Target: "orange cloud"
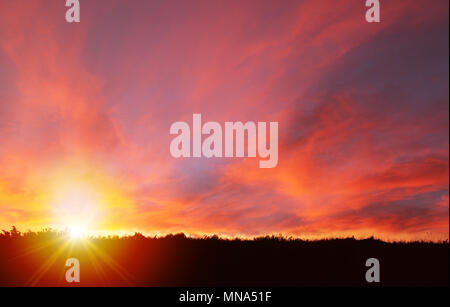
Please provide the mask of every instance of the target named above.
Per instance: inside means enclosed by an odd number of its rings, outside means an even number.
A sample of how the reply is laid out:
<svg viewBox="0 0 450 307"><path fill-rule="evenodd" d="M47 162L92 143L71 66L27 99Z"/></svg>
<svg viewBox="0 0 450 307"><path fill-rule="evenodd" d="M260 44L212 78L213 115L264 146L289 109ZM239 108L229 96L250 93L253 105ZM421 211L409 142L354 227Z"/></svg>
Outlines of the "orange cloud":
<svg viewBox="0 0 450 307"><path fill-rule="evenodd" d="M338 4L333 1L246 1L239 3L224 1L157 2L136 0L132 7L121 1L83 3L81 24L69 24L64 21L65 6L55 2L16 0L0 4L0 225L5 228L13 224L23 228L64 227L66 216L55 214L55 208L65 203L70 208L73 191L63 187L79 186L77 194L101 214L93 229L101 231L140 231L158 233L183 231L194 234L253 235L272 233L313 237L377 235L389 239L430 238L434 240L448 239L448 29L448 1L386 2L383 7L381 24L367 24L364 19L364 4L357 0ZM191 121L193 113L201 113L205 121L278 121L280 134L279 163L274 170L259 169L254 159L173 159L169 152L169 127L175 120Z"/></svg>

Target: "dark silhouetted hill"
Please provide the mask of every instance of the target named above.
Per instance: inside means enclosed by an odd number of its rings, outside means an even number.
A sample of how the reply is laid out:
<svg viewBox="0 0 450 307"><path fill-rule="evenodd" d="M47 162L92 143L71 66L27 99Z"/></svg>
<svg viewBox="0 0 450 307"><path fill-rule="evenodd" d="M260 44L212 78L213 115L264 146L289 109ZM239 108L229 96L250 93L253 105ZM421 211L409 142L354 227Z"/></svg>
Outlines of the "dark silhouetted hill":
<svg viewBox="0 0 450 307"><path fill-rule="evenodd" d="M427 242L401 242L389 243L374 239L357 240L352 238L309 241L277 237L259 237L252 240L224 240L217 237L188 238L183 234L154 238L137 233L133 236L84 238L79 240L71 239L66 233L49 230L21 233L14 228L0 233L0 286L24 286L28 285L49 286L75 286L65 281L65 260L72 257L80 260L81 286L449 286L449 241L437 243ZM368 258L377 258L381 262L381 284L368 284L365 279L365 263Z"/></svg>

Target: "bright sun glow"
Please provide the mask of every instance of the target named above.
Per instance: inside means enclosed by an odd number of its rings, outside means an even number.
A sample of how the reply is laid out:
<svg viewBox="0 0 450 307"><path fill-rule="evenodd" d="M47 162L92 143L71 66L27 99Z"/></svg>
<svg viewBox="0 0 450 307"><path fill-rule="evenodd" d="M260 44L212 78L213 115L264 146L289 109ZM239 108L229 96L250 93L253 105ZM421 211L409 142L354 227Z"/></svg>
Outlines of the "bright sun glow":
<svg viewBox="0 0 450 307"><path fill-rule="evenodd" d="M53 200L53 208L55 223L59 227L63 229L67 229L71 238L80 238L87 235L94 230L102 216L102 204L98 193L92 188L94 187L78 182L70 182L58 187L57 191Z"/></svg>
<svg viewBox="0 0 450 307"><path fill-rule="evenodd" d="M69 234L72 239L79 239L83 237L86 234L83 228L78 226L73 226L69 228Z"/></svg>
<svg viewBox="0 0 450 307"><path fill-rule="evenodd" d="M49 218L51 227L62 231L67 231L70 235L70 237L91 236L101 233L109 233L118 229L119 225L116 224L116 220L110 217L117 217L119 212L123 212L133 206L133 204L128 196L117 183L115 179L108 176L102 173L98 169L90 170L83 161L73 160L75 161L67 161L67 164L58 166L45 178L44 192L40 201L48 207L50 212Z"/></svg>

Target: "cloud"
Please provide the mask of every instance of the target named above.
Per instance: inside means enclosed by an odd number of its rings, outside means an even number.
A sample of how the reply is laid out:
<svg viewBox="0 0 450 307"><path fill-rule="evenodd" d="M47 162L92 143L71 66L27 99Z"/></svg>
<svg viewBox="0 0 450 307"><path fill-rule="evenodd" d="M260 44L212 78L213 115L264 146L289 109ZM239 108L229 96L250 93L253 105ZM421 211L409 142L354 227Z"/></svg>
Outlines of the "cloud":
<svg viewBox="0 0 450 307"><path fill-rule="evenodd" d="M69 24L64 21L65 7L54 2L17 0L0 3L0 165L0 194L1 226L13 223L31 227L52 223L51 188L61 181L79 180L89 182L109 196L104 198L112 202L102 224L112 229L160 232L219 233L229 235L254 235L278 232L303 236L362 235L378 234L386 238L419 238L431 232L435 239L448 238L448 1L386 2L382 8L382 23L369 25L364 19L364 4L357 0L338 4L333 1L243 1L238 4L227 1L134 1L132 6L121 1L92 1L83 3L81 24ZM169 126L177 120L192 121L192 113L201 113L204 121L278 121L280 134L279 165L271 170L259 169L255 159L173 159L169 152Z"/></svg>

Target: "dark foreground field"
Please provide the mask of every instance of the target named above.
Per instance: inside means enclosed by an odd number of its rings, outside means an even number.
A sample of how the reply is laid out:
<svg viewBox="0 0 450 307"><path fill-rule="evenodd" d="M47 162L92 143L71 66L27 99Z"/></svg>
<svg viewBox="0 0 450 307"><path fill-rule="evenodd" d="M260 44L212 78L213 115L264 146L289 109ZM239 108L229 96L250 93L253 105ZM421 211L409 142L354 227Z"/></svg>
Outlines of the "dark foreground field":
<svg viewBox="0 0 450 307"><path fill-rule="evenodd" d="M120 286L449 286L449 242L439 243L416 242L412 243L387 243L372 239L363 240L341 239L314 241L288 240L275 237L258 238L253 240L221 240L217 238L191 239L181 235L172 235L161 238L148 238L138 234L134 236L121 238L95 238L75 240L64 234L50 231L21 234L15 231L0 234L0 286L7 286L76 286L107 285ZM369 284L365 281L366 258L379 258L381 283ZM66 259L72 257L80 261L80 284L70 284L65 281Z"/></svg>

